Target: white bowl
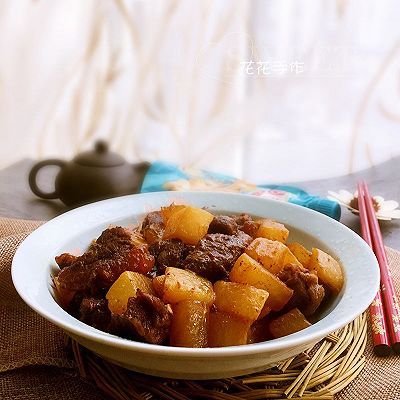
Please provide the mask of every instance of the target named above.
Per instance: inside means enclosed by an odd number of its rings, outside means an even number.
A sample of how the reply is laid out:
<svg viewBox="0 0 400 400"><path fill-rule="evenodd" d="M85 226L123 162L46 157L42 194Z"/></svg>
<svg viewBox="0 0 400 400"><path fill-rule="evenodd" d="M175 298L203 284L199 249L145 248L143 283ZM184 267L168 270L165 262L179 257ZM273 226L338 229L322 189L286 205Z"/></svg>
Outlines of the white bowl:
<svg viewBox="0 0 400 400"><path fill-rule="evenodd" d="M85 206L66 213L46 223L27 237L16 252L12 266L12 277L16 290L27 304L46 319L52 322L81 344L109 361L136 371L164 377L198 379L231 377L262 370L299 353L329 334L350 322L365 310L372 301L379 285L379 270L374 254L362 239L347 227L324 215L306 208L286 203L238 194L194 192L160 192L128 196L107 200ZM192 349L154 345L127 340L101 331L84 324L67 313L54 300L51 285L51 270L54 266L54 257L64 251L85 250L91 241L111 224L128 225L138 223L145 213L174 202L209 208L214 213L245 213L275 219L285 224L290 230L290 240L297 240L309 247L318 247L328 252L341 262L345 275L345 286L318 322L306 329L282 338L261 343L221 348Z"/></svg>

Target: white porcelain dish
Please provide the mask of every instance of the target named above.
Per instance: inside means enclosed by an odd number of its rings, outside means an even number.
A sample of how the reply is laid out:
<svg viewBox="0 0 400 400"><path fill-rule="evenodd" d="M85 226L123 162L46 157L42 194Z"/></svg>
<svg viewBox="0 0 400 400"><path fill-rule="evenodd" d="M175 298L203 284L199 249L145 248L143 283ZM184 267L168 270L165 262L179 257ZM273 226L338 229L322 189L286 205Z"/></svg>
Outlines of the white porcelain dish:
<svg viewBox="0 0 400 400"><path fill-rule="evenodd" d="M17 291L23 299L31 308L56 325L84 346L110 361L130 369L148 374L166 377L200 379L230 377L262 370L304 350L330 333L344 326L365 310L372 301L379 285L379 272L376 258L364 241L351 230L334 220L317 212L295 205L240 194L193 192L160 192L121 197L92 204L70 211L46 223L26 238L17 251L12 264L12 278ZM145 213L169 204L174 201L204 207L215 213L247 213L262 217L268 217L283 222L290 230L290 240L298 240L310 247L315 246L327 251L340 261L345 274L345 284L342 291L317 323L306 329L283 338L255 344L218 348L193 349L154 345L132 341L108 334L86 325L65 312L54 300L51 287L51 269L55 267L54 257L64 251L80 250L84 251L92 240L111 224L129 225L138 223Z"/></svg>

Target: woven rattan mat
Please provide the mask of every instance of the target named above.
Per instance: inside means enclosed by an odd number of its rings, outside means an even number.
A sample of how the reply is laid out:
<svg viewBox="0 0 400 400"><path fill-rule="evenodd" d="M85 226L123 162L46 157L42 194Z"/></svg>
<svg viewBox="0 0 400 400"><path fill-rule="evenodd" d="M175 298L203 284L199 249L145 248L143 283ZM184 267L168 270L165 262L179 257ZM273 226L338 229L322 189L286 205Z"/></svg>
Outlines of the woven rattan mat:
<svg viewBox="0 0 400 400"><path fill-rule="evenodd" d="M378 358L373 354L367 312L343 329L329 336L313 348L265 372L243 377L210 381L179 381L151 377L131 372L109 364L65 337L62 332L29 309L18 296L12 284L10 270L12 258L16 249L23 239L41 223L37 222L6 219L0 219L0 399L79 399L182 399L278 399L282 398L323 399L360 399L400 400L400 357ZM388 248L387 252L396 289L400 292L400 252Z"/></svg>

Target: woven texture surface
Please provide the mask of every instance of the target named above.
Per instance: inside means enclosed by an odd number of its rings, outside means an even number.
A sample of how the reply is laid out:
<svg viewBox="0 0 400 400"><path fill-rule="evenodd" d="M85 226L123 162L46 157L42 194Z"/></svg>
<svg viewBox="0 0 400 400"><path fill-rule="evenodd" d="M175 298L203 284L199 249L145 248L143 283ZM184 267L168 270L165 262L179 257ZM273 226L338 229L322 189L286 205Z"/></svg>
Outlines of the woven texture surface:
<svg viewBox="0 0 400 400"><path fill-rule="evenodd" d="M29 309L18 296L12 284L10 271L12 258L18 245L30 232L40 225L39 222L4 219L0 219L0 393L0 399L75 399L81 397L87 399L99 399L110 398L98 389L94 381L81 379L72 351L66 350L64 334L62 332ZM353 369L358 374L354 380L348 379L343 381L346 386L336 395L334 399L365 399L400 400L399 382L400 370L400 357L393 356L381 359L373 355L370 335L368 335L364 352L365 362L361 353ZM387 249L391 269L397 292L400 293L400 253L392 249ZM358 352L363 352L362 328L368 318L360 318L347 329L360 333ZM336 346L334 341L324 341L329 344L320 352L328 354ZM309 364L305 363L295 368L305 369ZM293 364L285 370L287 374L293 368ZM309 358L319 360L311 352ZM145 381L147 385L152 378L147 377ZM107 372L107 364L103 370ZM369 333L369 328L364 330ZM91 354L84 357L90 358ZM348 378L352 378L350 372Z"/></svg>

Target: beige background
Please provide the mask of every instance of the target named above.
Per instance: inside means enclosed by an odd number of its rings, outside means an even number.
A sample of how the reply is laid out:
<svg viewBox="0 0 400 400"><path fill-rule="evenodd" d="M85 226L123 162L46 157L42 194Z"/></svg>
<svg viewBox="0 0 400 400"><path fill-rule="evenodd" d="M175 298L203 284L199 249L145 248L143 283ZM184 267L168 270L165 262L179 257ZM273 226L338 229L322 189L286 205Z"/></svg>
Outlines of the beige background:
<svg viewBox="0 0 400 400"><path fill-rule="evenodd" d="M0 5L0 167L4 167L24 157L41 158L55 156L68 158L78 151L90 147L95 138L107 138L114 148L132 161L163 159L191 166L211 168L259 182L311 179L342 174L373 165L400 153L400 4L395 0L331 0L324 2L309 0L203 1L59 0L13 1L1 0ZM298 74L276 71L271 74L247 74L242 65L250 60L286 65L298 61L304 70Z"/></svg>

